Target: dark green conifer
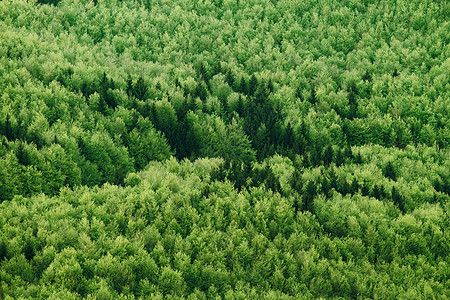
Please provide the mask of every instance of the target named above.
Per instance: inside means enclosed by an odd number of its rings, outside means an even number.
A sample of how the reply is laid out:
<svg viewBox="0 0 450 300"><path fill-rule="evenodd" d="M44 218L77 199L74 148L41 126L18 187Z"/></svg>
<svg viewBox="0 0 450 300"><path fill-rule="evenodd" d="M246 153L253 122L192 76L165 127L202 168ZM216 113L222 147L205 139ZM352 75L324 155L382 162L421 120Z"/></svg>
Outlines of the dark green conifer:
<svg viewBox="0 0 450 300"><path fill-rule="evenodd" d="M389 161L385 167L383 171L383 175L388 178L394 181L397 179L397 173L394 167L390 161Z"/></svg>
<svg viewBox="0 0 450 300"><path fill-rule="evenodd" d="M147 98L148 94L148 88L144 81L144 80L143 76L140 76L133 88L133 94L136 98L140 100L144 100Z"/></svg>
<svg viewBox="0 0 450 300"><path fill-rule="evenodd" d="M392 189L391 196L394 203L404 214L405 212L405 204L403 196L402 196L394 186Z"/></svg>

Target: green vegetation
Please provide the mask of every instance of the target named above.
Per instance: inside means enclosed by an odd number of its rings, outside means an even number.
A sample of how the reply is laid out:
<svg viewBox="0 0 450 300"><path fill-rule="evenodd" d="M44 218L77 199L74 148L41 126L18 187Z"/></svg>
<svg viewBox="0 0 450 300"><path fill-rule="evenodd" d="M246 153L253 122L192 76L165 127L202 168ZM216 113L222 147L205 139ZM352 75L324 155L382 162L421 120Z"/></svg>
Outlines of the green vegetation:
<svg viewBox="0 0 450 300"><path fill-rule="evenodd" d="M0 5L0 299L134 299L213 299L313 299L317 298L446 299L450 296L450 201L450 21L450 4L445 1L334 1L215 0L211 1L53 0L3 0Z"/></svg>

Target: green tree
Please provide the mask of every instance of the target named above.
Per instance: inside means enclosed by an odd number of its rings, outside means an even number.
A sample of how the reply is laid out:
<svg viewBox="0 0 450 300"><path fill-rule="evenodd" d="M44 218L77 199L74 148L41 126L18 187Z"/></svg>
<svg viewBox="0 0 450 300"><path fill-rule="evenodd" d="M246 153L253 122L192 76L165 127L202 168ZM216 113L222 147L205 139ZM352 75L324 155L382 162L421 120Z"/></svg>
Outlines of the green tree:
<svg viewBox="0 0 450 300"><path fill-rule="evenodd" d="M398 180L397 179L397 173L391 161L389 161L386 165L383 170L383 175L388 178L394 181Z"/></svg>
<svg viewBox="0 0 450 300"><path fill-rule="evenodd" d="M140 100L146 100L149 92L148 87L145 82L143 76L140 76L135 84L133 88L133 96Z"/></svg>
<svg viewBox="0 0 450 300"><path fill-rule="evenodd" d="M404 198L398 191L394 186L392 189L391 196L394 203L400 210L401 211L404 213L406 212L405 209L405 203Z"/></svg>
<svg viewBox="0 0 450 300"><path fill-rule="evenodd" d="M305 191L303 197L303 202L302 211L308 211L313 213L314 211L314 199L317 193L317 190L316 185L313 181L309 181L306 186Z"/></svg>

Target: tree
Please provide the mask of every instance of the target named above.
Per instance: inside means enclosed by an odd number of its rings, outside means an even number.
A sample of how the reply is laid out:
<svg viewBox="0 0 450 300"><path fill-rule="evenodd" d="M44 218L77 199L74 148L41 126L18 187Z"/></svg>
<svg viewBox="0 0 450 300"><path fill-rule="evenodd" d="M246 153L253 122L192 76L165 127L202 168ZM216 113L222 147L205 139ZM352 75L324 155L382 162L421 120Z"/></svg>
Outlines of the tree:
<svg viewBox="0 0 450 300"><path fill-rule="evenodd" d="M335 162L337 167L338 165L338 167L344 164L345 162L344 154L343 153L341 149L338 149L335 156Z"/></svg>
<svg viewBox="0 0 450 300"><path fill-rule="evenodd" d="M328 169L328 177L330 181L330 184L331 188L337 189L337 184L338 184L337 180L337 176L336 172L335 167L334 168L333 166Z"/></svg>
<svg viewBox="0 0 450 300"><path fill-rule="evenodd" d="M339 188L339 192L343 195L348 195L346 194L351 193L351 187L346 178L342 177L340 177Z"/></svg>
<svg viewBox="0 0 450 300"><path fill-rule="evenodd" d="M309 102L313 105L315 105L317 101L316 96L315 84L312 84L311 87L310 95L309 100Z"/></svg>
<svg viewBox="0 0 450 300"><path fill-rule="evenodd" d="M376 198L380 200L383 200L384 192L384 187L376 184L373 187L371 194L371 196Z"/></svg>
<svg viewBox="0 0 450 300"><path fill-rule="evenodd" d="M133 88L133 94L137 99L142 100L146 100L146 99L148 96L148 88L144 81L144 77L140 76L137 81Z"/></svg>
<svg viewBox="0 0 450 300"><path fill-rule="evenodd" d="M7 257L8 259L7 245L5 241L6 240L2 240L0 243L0 262L3 262Z"/></svg>
<svg viewBox="0 0 450 300"><path fill-rule="evenodd" d="M355 157L355 163L358 164L362 164L362 157L360 152L358 150L358 152Z"/></svg>
<svg viewBox="0 0 450 300"><path fill-rule="evenodd" d="M312 213L314 213L314 199L317 193L317 190L316 185L311 179L307 184L305 190L305 192L303 196L303 202L302 211L308 211Z"/></svg>
<svg viewBox="0 0 450 300"><path fill-rule="evenodd" d="M225 79L228 85L234 90L236 89L235 84L235 78L233 73L231 69L230 69L226 72L225 76L226 75Z"/></svg>
<svg viewBox="0 0 450 300"><path fill-rule="evenodd" d="M17 146L16 154L19 164L26 166L30 165L31 163L27 149L25 149L24 144L25 143L21 140L20 140Z"/></svg>
<svg viewBox="0 0 450 300"><path fill-rule="evenodd" d="M351 193L352 194L353 194L357 193L360 187L360 186L356 178L353 178L350 189Z"/></svg>
<svg viewBox="0 0 450 300"><path fill-rule="evenodd" d="M97 107L98 112L102 113L100 114L105 114L107 110L107 104L105 100L105 97L99 96L94 99L98 100ZM96 95L98 96L98 94L94 94Z"/></svg>
<svg viewBox="0 0 450 300"><path fill-rule="evenodd" d="M248 94L251 96L253 96L255 93L259 85L258 79L256 78L255 74L252 74L251 78L250 76L250 80L248 86Z"/></svg>
<svg viewBox="0 0 450 300"><path fill-rule="evenodd" d="M212 150L215 156L223 157L224 159L229 161L239 166L242 164L246 165L256 160L256 156L255 151L251 148L251 144L248 138L235 120L232 120L232 123L230 125L216 133L211 140L208 147Z"/></svg>
<svg viewBox="0 0 450 300"><path fill-rule="evenodd" d="M35 249L33 241L29 239L27 239L25 243L25 245L23 249L23 254L24 252L25 258L29 261L30 261L34 258L35 254Z"/></svg>
<svg viewBox="0 0 450 300"><path fill-rule="evenodd" d="M397 68L395 68L393 72L392 77L394 77L394 78L398 76L399 74Z"/></svg>
<svg viewBox="0 0 450 300"><path fill-rule="evenodd" d="M9 113L8 115L7 113L4 125L2 127L2 132L10 142L12 140L14 139L12 126L11 125Z"/></svg>
<svg viewBox="0 0 450 300"><path fill-rule="evenodd" d="M358 108L358 104L356 98L357 93L357 89L355 84L353 81L348 88L347 90L348 94L349 108L349 113L348 117L351 121L352 120L356 117Z"/></svg>
<svg viewBox="0 0 450 300"><path fill-rule="evenodd" d="M198 97L203 101L205 101L207 97L208 93L204 83L202 82L198 82L194 91L193 97Z"/></svg>
<svg viewBox="0 0 450 300"><path fill-rule="evenodd" d="M297 192L300 194L303 188L302 174L300 170L297 168L295 168L290 179L290 184L292 189Z"/></svg>
<svg viewBox="0 0 450 300"><path fill-rule="evenodd" d="M184 294L185 286L185 282L180 272L172 269L169 267L164 267L161 273L160 279L159 280L159 284L164 295L170 295L180 296Z"/></svg>
<svg viewBox="0 0 450 300"><path fill-rule="evenodd" d="M209 77L207 73L206 67L205 67L204 63L201 63L198 69L198 72L199 78L203 80L207 83L208 83Z"/></svg>
<svg viewBox="0 0 450 300"><path fill-rule="evenodd" d="M38 0L37 2L41 4L50 4L55 6L59 5L57 4L62 0Z"/></svg>
<svg viewBox="0 0 450 300"><path fill-rule="evenodd" d="M370 82L372 81L372 77L368 70L366 70L362 78L364 81Z"/></svg>
<svg viewBox="0 0 450 300"><path fill-rule="evenodd" d="M295 92L295 97L298 99L302 102L303 101L302 88L299 86L297 86Z"/></svg>
<svg viewBox="0 0 450 300"><path fill-rule="evenodd" d="M126 92L129 98L130 97L134 95L134 93L133 82L130 74L129 73L127 78L126 85Z"/></svg>
<svg viewBox="0 0 450 300"><path fill-rule="evenodd" d="M352 160L355 158L352 151L351 147L348 145L346 145L344 149L344 154L343 152L344 157L349 159Z"/></svg>
<svg viewBox="0 0 450 300"><path fill-rule="evenodd" d="M361 188L361 194L364 196L368 196L370 191L370 188L368 183L367 180L364 180L363 184Z"/></svg>
<svg viewBox="0 0 450 300"><path fill-rule="evenodd" d="M167 143L166 139L158 132L153 128L153 127L147 126L139 129L135 127L129 135L127 143L129 153L133 158L134 162L134 166L136 170L142 170L149 162L154 160L159 161L169 158L172 153L170 147Z"/></svg>
<svg viewBox="0 0 450 300"><path fill-rule="evenodd" d="M280 192L281 190L281 186L279 180L275 175L269 165L266 165L266 172L265 181L266 187L274 192Z"/></svg>
<svg viewBox="0 0 450 300"><path fill-rule="evenodd" d="M388 178L394 181L398 180L397 179L397 173L391 161L389 161L386 165L383 170L383 175Z"/></svg>
<svg viewBox="0 0 450 300"><path fill-rule="evenodd" d="M283 137L283 146L288 149L290 149L293 147L294 143L294 131L291 125L291 123L288 123L285 129Z"/></svg>
<svg viewBox="0 0 450 300"><path fill-rule="evenodd" d="M405 213L405 204L403 196L402 196L394 186L392 189L391 196L394 203L400 210L401 212Z"/></svg>
<svg viewBox="0 0 450 300"><path fill-rule="evenodd" d="M237 112L240 117L243 117L244 115L244 111L245 109L243 100L241 95L239 95L238 100L235 111Z"/></svg>
<svg viewBox="0 0 450 300"><path fill-rule="evenodd" d="M239 87L239 92L246 95L249 94L249 90L247 82L244 77L241 77Z"/></svg>
<svg viewBox="0 0 450 300"><path fill-rule="evenodd" d="M269 94L274 92L274 86L272 80L272 78L269 78L267 85L267 89Z"/></svg>
<svg viewBox="0 0 450 300"><path fill-rule="evenodd" d="M321 188L321 192L328 198L330 198L332 195L332 191L329 180L328 179L326 176L323 176L322 179Z"/></svg>
<svg viewBox="0 0 450 300"><path fill-rule="evenodd" d="M331 145L327 145L327 146L323 151L323 156L322 154L324 164L325 166L329 166L332 161L333 163L334 153L334 152Z"/></svg>

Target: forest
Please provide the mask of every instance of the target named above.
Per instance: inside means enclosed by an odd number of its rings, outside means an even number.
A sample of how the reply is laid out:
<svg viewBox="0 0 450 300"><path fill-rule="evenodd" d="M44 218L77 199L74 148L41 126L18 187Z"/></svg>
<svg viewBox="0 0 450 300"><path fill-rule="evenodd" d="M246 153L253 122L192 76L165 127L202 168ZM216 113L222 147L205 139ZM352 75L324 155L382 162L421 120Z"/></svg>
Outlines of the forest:
<svg viewBox="0 0 450 300"><path fill-rule="evenodd" d="M96 0L0 0L0 299L433 299L450 298L450 2L443 0Z"/></svg>

